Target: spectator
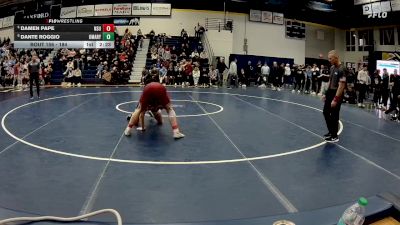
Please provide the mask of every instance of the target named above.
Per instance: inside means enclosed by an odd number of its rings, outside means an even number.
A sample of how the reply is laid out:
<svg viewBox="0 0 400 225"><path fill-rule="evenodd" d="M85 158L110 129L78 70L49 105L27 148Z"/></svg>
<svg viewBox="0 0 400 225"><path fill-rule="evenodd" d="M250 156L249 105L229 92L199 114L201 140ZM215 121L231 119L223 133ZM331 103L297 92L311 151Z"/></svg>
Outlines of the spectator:
<svg viewBox="0 0 400 225"><path fill-rule="evenodd" d="M219 74L218 70L213 67L215 66L210 65L209 74L210 81L210 85L216 85L217 87L221 85L219 84L222 83L222 80L220 80L220 76L217 74Z"/></svg>
<svg viewBox="0 0 400 225"><path fill-rule="evenodd" d="M30 98L33 99L33 82L35 82L36 87L37 97L40 98L40 93L39 76L40 62L37 56L35 54L32 58L32 59L28 66L29 77L30 85Z"/></svg>
<svg viewBox="0 0 400 225"><path fill-rule="evenodd" d="M295 83L293 91L292 91L293 93L297 91L298 93L302 92L304 88L305 78L305 74L302 66L300 64L295 70Z"/></svg>
<svg viewBox="0 0 400 225"><path fill-rule="evenodd" d="M193 78L195 87L198 87L199 80L200 76L200 72L199 67L195 66L197 67L194 67L193 71L192 75L193 73Z"/></svg>
<svg viewBox="0 0 400 225"><path fill-rule="evenodd" d="M272 86L272 90L276 90L280 91L280 81L281 83L280 68L278 66L277 62L273 62L273 65L270 72L271 77L270 75Z"/></svg>
<svg viewBox="0 0 400 225"><path fill-rule="evenodd" d="M286 87L289 87L290 86L292 82L291 81L291 76L292 70L291 72L290 64L287 63L284 68L284 83Z"/></svg>
<svg viewBox="0 0 400 225"><path fill-rule="evenodd" d="M239 78L239 86L243 88L247 88L246 87L248 84L248 76L250 75L246 74L246 71L242 68L239 75L238 80Z"/></svg>
<svg viewBox="0 0 400 225"><path fill-rule="evenodd" d="M253 80L255 74L255 70L253 66L252 67L252 63L249 59L247 66L245 67L245 71L246 79L245 77L246 82L243 84L248 85L248 81ZM239 77L239 84L240 82L240 75Z"/></svg>
<svg viewBox="0 0 400 225"><path fill-rule="evenodd" d="M268 85L268 80L270 72L270 68L267 64L266 61L263 66L261 68L261 78L260 76L258 84L261 86L259 87L266 87L267 83Z"/></svg>
<svg viewBox="0 0 400 225"><path fill-rule="evenodd" d="M370 78L367 69L368 68L364 65L362 70L359 71L357 76L359 92L358 99L358 107L365 107L364 102L367 86L368 85L370 84Z"/></svg>
<svg viewBox="0 0 400 225"><path fill-rule="evenodd" d="M311 66L307 66L305 73L305 92L303 93L307 94L310 94L310 88L312 80L312 70Z"/></svg>
<svg viewBox="0 0 400 225"><path fill-rule="evenodd" d="M237 87L238 87L238 81L237 64L237 59L235 58L231 63L229 68L228 79L228 88L231 88L232 83L234 83L234 86Z"/></svg>
<svg viewBox="0 0 400 225"><path fill-rule="evenodd" d="M318 95L322 96L323 95L324 95L328 88L330 75L329 74L329 70L323 65L321 65L321 72L319 78L321 82L321 86L320 91Z"/></svg>
<svg viewBox="0 0 400 225"><path fill-rule="evenodd" d="M167 73L168 71L165 66L161 66L163 67L159 70L159 82L163 84L166 84L167 82Z"/></svg>
<svg viewBox="0 0 400 225"><path fill-rule="evenodd" d="M399 94L400 96L400 77L398 73L397 69L395 69L393 74L391 77L390 82L391 92L390 107L386 112L385 110L385 114L388 114L392 112L393 111L397 111L398 99Z"/></svg>
<svg viewBox="0 0 400 225"><path fill-rule="evenodd" d="M74 87L75 85L79 87L81 87L82 79L82 72L79 67L77 68L76 69L72 71L72 86Z"/></svg>
<svg viewBox="0 0 400 225"><path fill-rule="evenodd" d="M312 81L311 79L312 85L312 89L311 87L312 91L311 94L314 95L316 95L318 91L319 87L319 83L318 78L320 74L320 70L316 64L313 64L312 73Z"/></svg>
<svg viewBox="0 0 400 225"><path fill-rule="evenodd" d="M389 98L390 90L390 78L386 68L383 69L382 82L382 96L383 106L384 104L383 110L387 110L387 103Z"/></svg>
<svg viewBox="0 0 400 225"><path fill-rule="evenodd" d="M376 70L373 75L372 83L372 87L374 92L373 100L375 107L375 108L380 109L381 107L381 100L382 92L381 94L382 84L382 79L380 75L380 71L378 70Z"/></svg>

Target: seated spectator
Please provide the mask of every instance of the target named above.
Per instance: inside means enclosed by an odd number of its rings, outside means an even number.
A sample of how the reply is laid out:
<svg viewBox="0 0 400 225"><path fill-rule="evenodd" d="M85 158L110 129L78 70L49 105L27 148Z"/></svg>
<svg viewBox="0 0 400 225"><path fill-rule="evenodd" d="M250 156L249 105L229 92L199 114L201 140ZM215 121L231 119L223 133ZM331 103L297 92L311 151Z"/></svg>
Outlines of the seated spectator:
<svg viewBox="0 0 400 225"><path fill-rule="evenodd" d="M171 52L172 55L177 55L178 53L178 52L175 45L173 47L172 45Z"/></svg>
<svg viewBox="0 0 400 225"><path fill-rule="evenodd" d="M193 75L193 79L195 87L197 87L199 83L200 73L201 73L199 69L200 68L196 66L196 68L195 66L192 73Z"/></svg>
<svg viewBox="0 0 400 225"><path fill-rule="evenodd" d="M214 68L214 66L212 65L210 65L209 72L210 85L219 85L221 81L220 82L219 75L218 69Z"/></svg>
<svg viewBox="0 0 400 225"><path fill-rule="evenodd" d="M103 62L100 62L97 67L96 77L101 79L102 78L103 70Z"/></svg>
<svg viewBox="0 0 400 225"><path fill-rule="evenodd" d="M201 70L201 74L199 82L199 84L203 86L204 87L209 86L210 82L210 80L206 66L205 68L204 66Z"/></svg>
<svg viewBox="0 0 400 225"><path fill-rule="evenodd" d="M167 82L167 72L168 72L165 66L161 66L163 67L159 70L159 82L162 83L166 84Z"/></svg>
<svg viewBox="0 0 400 225"><path fill-rule="evenodd" d="M129 79L131 74L131 70L130 67L126 61L123 65L121 72L121 74L123 78L123 83L126 84Z"/></svg>
<svg viewBox="0 0 400 225"><path fill-rule="evenodd" d="M180 61L187 59L187 56L185 52L182 52L178 59Z"/></svg>
<svg viewBox="0 0 400 225"><path fill-rule="evenodd" d="M164 55L164 48L161 46L160 46L157 51L158 55L161 57L165 56Z"/></svg>
<svg viewBox="0 0 400 225"><path fill-rule="evenodd" d="M168 69L166 79L167 79L166 84L173 85L171 84L175 84L175 72L173 64L170 64Z"/></svg>
<svg viewBox="0 0 400 225"><path fill-rule="evenodd" d="M196 59L196 61L198 57L199 59L199 52L198 54L197 49L195 49L190 56L192 59Z"/></svg>
<svg viewBox="0 0 400 225"><path fill-rule="evenodd" d="M141 75L141 84L146 84L145 81L147 78L148 80L149 72L146 68L147 67L143 67L143 69Z"/></svg>
<svg viewBox="0 0 400 225"><path fill-rule="evenodd" d="M192 62L193 61L189 60L185 62L184 69L184 79L186 83L184 84L187 86L192 86L194 85L193 72L193 67Z"/></svg>
<svg viewBox="0 0 400 225"><path fill-rule="evenodd" d="M123 62L127 61L127 57L128 58L126 53L124 52L123 52L119 55L119 59L122 63Z"/></svg>
<svg viewBox="0 0 400 225"><path fill-rule="evenodd" d="M152 68L150 73L151 77L152 80L154 81L158 81L158 82L160 81L159 76L159 71L154 65L153 68Z"/></svg>
<svg viewBox="0 0 400 225"><path fill-rule="evenodd" d="M171 52L169 46L168 48L168 44L167 46L164 50L163 59L166 60L170 60L171 58Z"/></svg>
<svg viewBox="0 0 400 225"><path fill-rule="evenodd" d="M151 56L152 64L155 64L157 62L158 58L158 54L156 53L152 53Z"/></svg>
<svg viewBox="0 0 400 225"><path fill-rule="evenodd" d="M44 68L43 75L44 82L46 85L50 85L51 77L51 75L53 71L52 67L52 63L50 63L47 65L48 66Z"/></svg>
<svg viewBox="0 0 400 225"><path fill-rule="evenodd" d="M76 84L79 88L81 86L82 80L82 72L79 67L78 68L72 71L72 80L71 80L73 88Z"/></svg>
<svg viewBox="0 0 400 225"><path fill-rule="evenodd" d="M183 67L182 66L177 64L174 69L175 71L176 77L175 81L175 85L182 85L183 79L183 69L182 69Z"/></svg>

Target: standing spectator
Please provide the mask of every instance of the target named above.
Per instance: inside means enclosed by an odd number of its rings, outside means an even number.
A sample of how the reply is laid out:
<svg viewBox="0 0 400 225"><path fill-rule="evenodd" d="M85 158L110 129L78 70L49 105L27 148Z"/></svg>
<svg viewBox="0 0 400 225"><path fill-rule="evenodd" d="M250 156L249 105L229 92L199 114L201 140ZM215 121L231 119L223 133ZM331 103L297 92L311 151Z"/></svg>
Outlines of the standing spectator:
<svg viewBox="0 0 400 225"><path fill-rule="evenodd" d="M308 94L310 94L310 88L312 80L312 76L313 70L312 72L311 66L307 66L305 73L305 92L303 93Z"/></svg>
<svg viewBox="0 0 400 225"><path fill-rule="evenodd" d="M219 77L218 80L221 81L220 84L221 87L223 84L224 83L226 83L227 78L224 77L225 72L228 68L226 64L225 65L225 60L222 56L218 61L217 64L218 76Z"/></svg>
<svg viewBox="0 0 400 225"><path fill-rule="evenodd" d="M259 81L259 85L262 87L266 87L267 86L270 72L270 68L267 64L267 62L265 62L263 66L261 68L261 76Z"/></svg>
<svg viewBox="0 0 400 225"><path fill-rule="evenodd" d="M384 104L383 110L387 110L387 103L389 98L390 90L390 78L386 68L383 69L382 82L382 96L383 106Z"/></svg>
<svg viewBox="0 0 400 225"><path fill-rule="evenodd" d="M290 86L292 82L291 79L291 75L292 71L291 70L290 65L288 62L284 68L284 81L285 87L289 87Z"/></svg>
<svg viewBox="0 0 400 225"><path fill-rule="evenodd" d="M384 113L387 114L388 114L393 111L397 110L398 98L398 97L400 94L400 76L398 75L397 68L396 70L395 68L394 73L391 77L390 83L391 89L391 95L390 108Z"/></svg>
<svg viewBox="0 0 400 225"><path fill-rule="evenodd" d="M364 102L365 96L367 89L367 84L368 86L370 82L369 78L370 79L366 66L363 66L363 69L359 71L357 76L359 92L358 99L358 107L365 107Z"/></svg>
<svg viewBox="0 0 400 225"><path fill-rule="evenodd" d="M272 85L272 90L276 90L280 91L279 85L281 77L280 76L280 68L278 66L277 62L273 62L273 65L270 72L270 76Z"/></svg>
<svg viewBox="0 0 400 225"><path fill-rule="evenodd" d="M302 92L304 87L305 79L305 74L301 65L300 65L296 68L295 73L295 83L294 88L292 92L296 92L296 89L298 93Z"/></svg>
<svg viewBox="0 0 400 225"><path fill-rule="evenodd" d="M235 82L235 85L233 86L237 87L238 85L238 81L237 64L237 59L235 58L230 64L228 75L228 88L231 88L232 82Z"/></svg>
<svg viewBox="0 0 400 225"><path fill-rule="evenodd" d="M315 95L317 93L318 89L318 79L320 72L320 71L316 64L314 64L312 70L312 92L311 94Z"/></svg>
<svg viewBox="0 0 400 225"><path fill-rule="evenodd" d="M247 72L242 68L239 75L238 80L239 78L239 86L244 88L248 85L248 81L249 75L245 73Z"/></svg>
<svg viewBox="0 0 400 225"><path fill-rule="evenodd" d="M255 81L256 85L259 85L259 79L261 76L261 69L263 65L262 64L260 59L257 63L255 70L255 74L254 79L256 79Z"/></svg>
<svg viewBox="0 0 400 225"><path fill-rule="evenodd" d="M372 87L374 92L373 100L375 107L375 108L380 109L381 105L381 100L382 92L381 94L382 84L382 79L380 75L380 71L378 70L376 70L373 75L372 83Z"/></svg>
<svg viewBox="0 0 400 225"><path fill-rule="evenodd" d="M32 59L28 66L29 75L30 87L30 98L33 99L33 82L35 82L37 94L37 96L40 100L40 91L39 80L39 76L40 62L37 56L35 55L31 57L33 58Z"/></svg>
<svg viewBox="0 0 400 225"><path fill-rule="evenodd" d="M247 66L245 67L245 71L244 71L246 75L245 80L247 81L243 84L248 85L250 84L246 83L251 80L253 80L255 74L255 70L253 66L252 67L252 63L249 59ZM239 84L240 82L240 76L239 78Z"/></svg>
<svg viewBox="0 0 400 225"><path fill-rule="evenodd" d="M322 96L327 90L328 88L329 82L328 84L330 75L329 74L329 70L323 65L321 65L321 70L319 78L321 82L321 85L320 90L318 95Z"/></svg>

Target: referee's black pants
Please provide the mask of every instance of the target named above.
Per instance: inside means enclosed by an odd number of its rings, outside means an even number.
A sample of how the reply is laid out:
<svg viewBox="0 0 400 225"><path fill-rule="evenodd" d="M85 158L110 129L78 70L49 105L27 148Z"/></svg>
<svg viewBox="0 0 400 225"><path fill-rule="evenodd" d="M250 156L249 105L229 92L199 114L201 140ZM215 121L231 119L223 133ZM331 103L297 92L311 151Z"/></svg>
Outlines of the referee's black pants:
<svg viewBox="0 0 400 225"><path fill-rule="evenodd" d="M323 112L329 133L333 136L331 137L337 137L337 135L339 127L339 119L340 109L342 101L340 100L334 108L331 107L331 103L333 100L336 94L337 89L329 89L326 93L326 98L324 106Z"/></svg>
<svg viewBox="0 0 400 225"><path fill-rule="evenodd" d="M33 97L33 82L35 82L37 93L38 98L40 95L40 91L39 78L39 74L37 73L31 73L29 77L30 79L29 78L30 86L30 97Z"/></svg>

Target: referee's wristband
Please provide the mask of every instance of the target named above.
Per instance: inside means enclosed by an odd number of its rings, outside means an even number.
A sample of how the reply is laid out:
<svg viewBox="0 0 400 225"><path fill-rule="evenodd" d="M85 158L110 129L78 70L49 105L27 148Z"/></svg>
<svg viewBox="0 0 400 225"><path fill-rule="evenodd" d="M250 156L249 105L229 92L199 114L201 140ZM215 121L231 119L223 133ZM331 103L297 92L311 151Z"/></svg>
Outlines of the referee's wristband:
<svg viewBox="0 0 400 225"><path fill-rule="evenodd" d="M339 102L340 101L340 97L336 96L335 95L334 100L335 102Z"/></svg>

